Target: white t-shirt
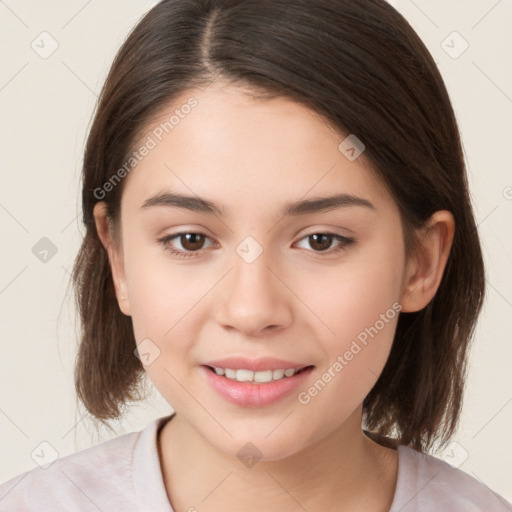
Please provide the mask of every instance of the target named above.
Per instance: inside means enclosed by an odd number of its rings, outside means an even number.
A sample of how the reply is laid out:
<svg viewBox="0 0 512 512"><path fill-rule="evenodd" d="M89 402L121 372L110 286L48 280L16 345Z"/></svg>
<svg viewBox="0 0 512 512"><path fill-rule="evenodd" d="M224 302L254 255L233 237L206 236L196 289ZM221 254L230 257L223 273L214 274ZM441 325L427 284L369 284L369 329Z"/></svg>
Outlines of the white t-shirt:
<svg viewBox="0 0 512 512"><path fill-rule="evenodd" d="M157 437L159 430L171 416L166 416L153 421L141 432L128 433L85 450L57 459L46 468L38 467L21 474L0 485L0 512L56 512L61 511L100 512L174 512L166 493L158 454ZM499 512L512 511L512 505L502 497L468 474L431 455L421 453L401 444L398 448L398 473L395 493L390 512ZM190 510L201 509L200 502L190 504Z"/></svg>

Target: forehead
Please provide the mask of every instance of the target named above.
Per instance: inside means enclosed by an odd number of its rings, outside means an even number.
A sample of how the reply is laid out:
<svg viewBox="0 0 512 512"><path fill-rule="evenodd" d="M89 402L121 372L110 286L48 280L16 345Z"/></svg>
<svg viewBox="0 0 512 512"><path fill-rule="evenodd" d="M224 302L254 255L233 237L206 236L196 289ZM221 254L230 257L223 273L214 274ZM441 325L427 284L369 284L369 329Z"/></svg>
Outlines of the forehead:
<svg viewBox="0 0 512 512"><path fill-rule="evenodd" d="M184 194L216 199L231 210L241 207L248 209L269 208L304 197L344 193L363 196L374 204L392 200L385 188L363 158L349 159L339 146L349 134L342 133L320 115L303 105L282 97L268 99L254 98L241 88L211 84L204 91L192 89L174 99L145 126L137 145L152 146L129 175L124 195L141 206L146 198L165 188Z"/></svg>

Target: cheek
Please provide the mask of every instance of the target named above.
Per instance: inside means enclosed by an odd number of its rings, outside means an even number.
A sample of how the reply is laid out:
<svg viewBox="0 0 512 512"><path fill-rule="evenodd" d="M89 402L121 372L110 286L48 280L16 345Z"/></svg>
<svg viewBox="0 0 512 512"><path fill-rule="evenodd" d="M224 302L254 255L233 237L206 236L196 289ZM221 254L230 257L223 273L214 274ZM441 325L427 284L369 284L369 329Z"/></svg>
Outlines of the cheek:
<svg viewBox="0 0 512 512"><path fill-rule="evenodd" d="M144 337L152 335L159 339L164 340L173 334L176 328L183 324L187 324L188 316L202 296L206 294L214 281L214 275L209 279L195 279L185 265L181 265L167 256L164 249L147 244L138 243L135 239L131 240L127 237L125 244L126 250L125 267L129 299L136 338L137 334Z"/></svg>
<svg viewBox="0 0 512 512"><path fill-rule="evenodd" d="M364 398L376 381L386 362L391 348L401 306L398 302L404 263L400 245L394 245L384 240L372 244L371 248L352 255L341 264L315 276L313 288L309 282L308 304L321 320L316 331L316 336L324 354L319 374L321 378L317 388L311 392L319 406L324 400L327 407L331 399L342 407L334 396L343 398L344 408L350 403L355 407ZM308 290L304 282L303 293ZM321 393L324 387L330 389Z"/></svg>
<svg viewBox="0 0 512 512"><path fill-rule="evenodd" d="M384 239L376 239L366 246L349 253L337 264L324 267L321 272L316 271L313 278L309 278L307 272L300 279L302 297L307 297L305 301L323 322L322 339L327 340L330 347L337 348L355 337L366 328L373 326L399 299L404 270L404 258L401 245L392 243ZM390 316L396 310L391 309Z"/></svg>
<svg viewBox="0 0 512 512"><path fill-rule="evenodd" d="M200 300L208 291L212 284L195 280L191 285L190 273L183 272L183 267L166 261L162 255L155 257L154 251L133 246L130 258L126 263L126 268L132 321L134 334L137 344L144 343L150 353L155 355L145 367L146 374L165 399L174 407L185 407L189 398L180 384L187 381L194 362L194 342L198 339L199 325L197 317Z"/></svg>

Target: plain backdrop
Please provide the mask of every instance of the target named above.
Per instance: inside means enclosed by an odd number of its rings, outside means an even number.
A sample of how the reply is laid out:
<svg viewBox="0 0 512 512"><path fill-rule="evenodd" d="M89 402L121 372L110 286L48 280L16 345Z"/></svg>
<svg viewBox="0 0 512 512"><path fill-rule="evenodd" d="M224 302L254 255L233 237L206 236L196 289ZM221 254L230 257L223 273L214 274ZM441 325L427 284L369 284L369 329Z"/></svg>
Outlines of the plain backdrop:
<svg viewBox="0 0 512 512"><path fill-rule="evenodd" d="M0 70L1 175L0 200L1 249L0 270L1 342L0 373L0 482L36 466L31 455L43 441L52 445L61 457L130 431L142 429L152 420L172 410L148 381L148 400L130 407L122 421L112 423L116 431L94 430L90 417L77 407L73 383L73 367L78 341L73 296L67 289L72 266L82 235L80 208L80 167L85 139L97 97L116 51L137 20L157 2L78 0L44 1L0 0L1 65ZM460 427L447 451L435 453L483 482L512 502L512 345L510 333L512 328L512 227L512 179L510 153L512 134L512 69L509 58L512 47L512 2L508 0L451 1L399 0L391 3L405 16L429 48L446 82L461 128L472 195L487 268L487 296L471 352L469 377Z"/></svg>

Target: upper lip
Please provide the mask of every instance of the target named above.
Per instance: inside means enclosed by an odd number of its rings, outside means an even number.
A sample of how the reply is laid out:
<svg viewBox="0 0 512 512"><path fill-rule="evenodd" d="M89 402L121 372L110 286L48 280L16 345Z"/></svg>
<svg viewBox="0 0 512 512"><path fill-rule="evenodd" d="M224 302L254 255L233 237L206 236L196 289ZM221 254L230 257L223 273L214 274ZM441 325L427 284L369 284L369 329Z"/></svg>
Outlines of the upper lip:
<svg viewBox="0 0 512 512"><path fill-rule="evenodd" d="M312 365L305 364L269 357L254 359L250 359L242 357L231 357L229 358L214 360L203 363L207 366L234 369L245 369L255 371L261 371L279 369L294 369L298 370Z"/></svg>

